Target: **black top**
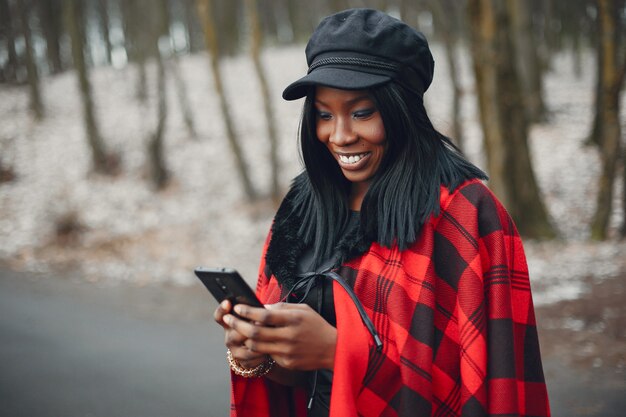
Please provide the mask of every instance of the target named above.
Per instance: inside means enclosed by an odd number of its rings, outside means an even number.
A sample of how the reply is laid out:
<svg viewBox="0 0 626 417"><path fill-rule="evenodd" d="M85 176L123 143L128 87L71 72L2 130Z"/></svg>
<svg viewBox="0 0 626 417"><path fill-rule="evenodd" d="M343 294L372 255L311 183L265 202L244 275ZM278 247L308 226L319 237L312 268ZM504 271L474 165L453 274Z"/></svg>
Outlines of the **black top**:
<svg viewBox="0 0 626 417"><path fill-rule="evenodd" d="M316 264L321 265L313 269L314 261L313 247L308 247L299 258L296 270L298 277L313 275L315 280L308 289L304 286L295 290L289 297L288 302L305 303L310 306L316 311L330 324L336 327L336 320L333 293L333 281L316 274L321 274L334 267L337 260L335 255ZM307 393L310 400L310 407L307 413L307 417L328 417L329 411L333 374L332 370L321 369L309 372L307 380ZM347 233L358 226L359 212L351 211L348 224L344 233Z"/></svg>

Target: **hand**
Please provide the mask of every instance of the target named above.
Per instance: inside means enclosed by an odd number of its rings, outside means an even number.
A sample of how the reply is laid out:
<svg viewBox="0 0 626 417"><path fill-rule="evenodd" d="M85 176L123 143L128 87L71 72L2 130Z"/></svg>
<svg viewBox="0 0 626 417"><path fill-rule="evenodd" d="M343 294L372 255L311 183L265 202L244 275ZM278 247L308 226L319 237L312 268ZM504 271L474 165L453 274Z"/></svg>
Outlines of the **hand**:
<svg viewBox="0 0 626 417"><path fill-rule="evenodd" d="M222 315L222 320L231 329L250 351L258 354L269 355L283 368L303 371L323 368L333 369L337 336L335 328L327 322L309 306L304 304L279 303L260 308L239 304L235 306L234 310L241 318L228 314Z"/></svg>
<svg viewBox="0 0 626 417"><path fill-rule="evenodd" d="M228 300L224 300L214 312L214 320L223 327L225 331L225 345L229 348L234 359L242 366L246 368L253 368L259 365L268 358L265 354L254 352L245 346L246 337L229 326L224 320L224 316L231 312L232 306Z"/></svg>

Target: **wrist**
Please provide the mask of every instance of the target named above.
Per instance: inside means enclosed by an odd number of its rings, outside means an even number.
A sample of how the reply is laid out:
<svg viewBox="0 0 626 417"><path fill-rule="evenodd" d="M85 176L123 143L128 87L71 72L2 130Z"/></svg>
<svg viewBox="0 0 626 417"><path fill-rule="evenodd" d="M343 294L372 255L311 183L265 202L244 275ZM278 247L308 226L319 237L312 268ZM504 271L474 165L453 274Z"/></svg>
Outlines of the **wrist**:
<svg viewBox="0 0 626 417"><path fill-rule="evenodd" d="M333 371L334 367L335 355L336 351L337 333L336 328L333 328L334 331L332 332L331 341L328 348L325 350L326 354L323 363L323 368Z"/></svg>
<svg viewBox="0 0 626 417"><path fill-rule="evenodd" d="M228 348L227 353L227 359L230 369L237 375L247 378L264 376L269 373L274 366L275 362L270 356L266 356L262 362L256 366L250 368L242 366L237 360L233 358L231 351Z"/></svg>

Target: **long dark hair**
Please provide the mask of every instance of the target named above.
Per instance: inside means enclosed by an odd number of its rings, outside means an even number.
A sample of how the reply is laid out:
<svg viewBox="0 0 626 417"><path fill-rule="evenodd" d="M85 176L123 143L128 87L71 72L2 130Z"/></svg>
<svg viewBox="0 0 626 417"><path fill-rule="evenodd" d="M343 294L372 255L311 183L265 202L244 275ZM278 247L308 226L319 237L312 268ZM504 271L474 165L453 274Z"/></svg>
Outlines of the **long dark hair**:
<svg viewBox="0 0 626 417"><path fill-rule="evenodd" d="M386 247L396 244L401 251L417 240L420 229L430 216L439 214L440 185L445 185L452 191L463 182L471 178L487 179L485 173L465 159L449 138L436 131L425 110L422 98L392 82L368 90L380 114L384 125L387 143L386 151L362 203L360 228L359 232L364 239L377 242ZM302 221L299 232L304 244L313 246L316 260L330 257L341 237L349 218L349 203L350 183L343 175L336 161L325 146L316 137L316 110L314 104L315 90L311 91L305 100L300 125L300 150L306 171L296 179L293 186L299 189L293 201L294 210Z"/></svg>

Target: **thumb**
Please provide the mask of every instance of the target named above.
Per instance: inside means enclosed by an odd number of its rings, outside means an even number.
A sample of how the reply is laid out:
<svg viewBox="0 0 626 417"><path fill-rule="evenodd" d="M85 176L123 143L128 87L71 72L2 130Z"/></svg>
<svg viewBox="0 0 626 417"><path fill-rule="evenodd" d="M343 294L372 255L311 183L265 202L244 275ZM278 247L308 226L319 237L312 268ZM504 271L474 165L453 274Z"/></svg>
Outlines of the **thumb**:
<svg viewBox="0 0 626 417"><path fill-rule="evenodd" d="M297 305L298 304L293 304L281 302L277 303L271 304L266 304L265 307L266 308L270 310L277 310L290 309Z"/></svg>

